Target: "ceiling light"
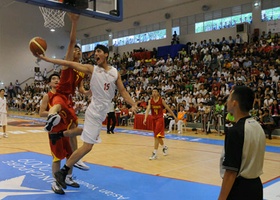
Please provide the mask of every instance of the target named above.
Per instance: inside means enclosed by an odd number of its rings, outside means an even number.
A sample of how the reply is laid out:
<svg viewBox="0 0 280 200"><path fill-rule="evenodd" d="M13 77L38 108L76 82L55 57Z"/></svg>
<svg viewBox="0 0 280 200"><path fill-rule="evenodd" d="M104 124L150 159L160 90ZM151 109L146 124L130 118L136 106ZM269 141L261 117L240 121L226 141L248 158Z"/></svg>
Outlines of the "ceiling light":
<svg viewBox="0 0 280 200"><path fill-rule="evenodd" d="M259 6L259 2L255 2L254 5L254 7L258 7Z"/></svg>

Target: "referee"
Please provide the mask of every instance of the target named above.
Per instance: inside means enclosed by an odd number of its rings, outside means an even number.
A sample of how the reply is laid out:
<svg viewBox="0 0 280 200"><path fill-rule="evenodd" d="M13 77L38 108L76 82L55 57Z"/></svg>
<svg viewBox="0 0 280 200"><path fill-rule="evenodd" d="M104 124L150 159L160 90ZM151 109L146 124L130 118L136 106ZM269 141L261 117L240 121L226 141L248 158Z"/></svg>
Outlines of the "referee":
<svg viewBox="0 0 280 200"><path fill-rule="evenodd" d="M249 112L252 108L254 97L254 93L250 88L243 86L236 86L229 96L227 102L227 111L233 114L236 122L233 127L229 128L228 132L225 137L224 151L221 161L221 175L223 179L220 193L219 200L263 200L263 186L259 176L263 173L263 167L265 148L265 134L259 123L254 119L249 116Z"/></svg>

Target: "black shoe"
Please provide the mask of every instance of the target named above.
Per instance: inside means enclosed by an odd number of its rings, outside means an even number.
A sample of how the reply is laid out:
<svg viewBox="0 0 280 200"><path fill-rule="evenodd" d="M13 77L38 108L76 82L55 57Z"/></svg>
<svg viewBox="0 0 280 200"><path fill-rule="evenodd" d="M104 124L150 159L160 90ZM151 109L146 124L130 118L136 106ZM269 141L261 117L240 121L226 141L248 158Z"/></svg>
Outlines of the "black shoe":
<svg viewBox="0 0 280 200"><path fill-rule="evenodd" d="M55 126L60 122L61 118L59 114L50 114L47 119L46 126L45 124L44 130L50 132L53 128Z"/></svg>
<svg viewBox="0 0 280 200"><path fill-rule="evenodd" d="M65 182L66 177L67 173L61 170L60 170L56 172L55 171L54 175L57 182L62 188L66 189L67 187L66 183Z"/></svg>
<svg viewBox="0 0 280 200"><path fill-rule="evenodd" d="M109 131L113 134L114 134L114 131L113 130Z"/></svg>
<svg viewBox="0 0 280 200"><path fill-rule="evenodd" d="M64 195L62 194L66 194L65 193L61 187L57 182L53 182L52 185L52 187L51 187L54 192L54 193Z"/></svg>
<svg viewBox="0 0 280 200"><path fill-rule="evenodd" d="M107 131L107 134L111 134L110 131Z"/></svg>

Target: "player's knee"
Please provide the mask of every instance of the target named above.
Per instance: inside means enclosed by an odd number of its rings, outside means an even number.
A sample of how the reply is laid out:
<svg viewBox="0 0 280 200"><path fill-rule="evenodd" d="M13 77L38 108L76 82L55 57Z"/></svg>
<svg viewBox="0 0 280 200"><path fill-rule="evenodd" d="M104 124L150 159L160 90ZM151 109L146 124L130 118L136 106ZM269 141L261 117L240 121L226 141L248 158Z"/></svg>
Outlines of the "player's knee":
<svg viewBox="0 0 280 200"><path fill-rule="evenodd" d="M87 153L91 151L93 147L93 144L85 143L83 144L83 148L85 152L86 153Z"/></svg>
<svg viewBox="0 0 280 200"><path fill-rule="evenodd" d="M56 107L59 112L62 108L61 104L56 104Z"/></svg>

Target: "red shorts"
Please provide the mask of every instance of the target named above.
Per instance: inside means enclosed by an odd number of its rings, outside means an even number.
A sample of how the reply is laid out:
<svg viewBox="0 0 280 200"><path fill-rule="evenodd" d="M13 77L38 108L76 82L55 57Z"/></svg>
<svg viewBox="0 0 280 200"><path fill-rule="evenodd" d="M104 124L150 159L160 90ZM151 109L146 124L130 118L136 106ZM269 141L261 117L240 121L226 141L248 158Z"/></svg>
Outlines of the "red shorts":
<svg viewBox="0 0 280 200"><path fill-rule="evenodd" d="M60 137L59 135L55 134L60 131L68 130L74 122L77 123L77 117L74 110L72 106L72 102L71 98L70 100L64 95L57 93L52 98L50 102L51 106L52 106L56 104L60 104L61 106L61 110L59 113L61 119L58 125L54 126L51 133L49 133L49 142L51 151L53 158L53 162L59 161L65 158L69 158L73 152L70 144L70 140L69 137Z"/></svg>
<svg viewBox="0 0 280 200"><path fill-rule="evenodd" d="M69 98L62 94L58 93L56 93L53 98L52 101L52 105L59 104L61 105L61 112L59 113L62 117L63 116L63 114L66 119L66 121L67 121L78 124L78 119L76 115L75 110L73 108L73 103L71 98Z"/></svg>
<svg viewBox="0 0 280 200"><path fill-rule="evenodd" d="M49 142L51 151L53 158L53 162L55 162L61 160L65 158L69 158L73 152L70 144L70 140L69 137L63 137L58 139L55 141L55 145L51 139L50 140ZM54 132L53 134L55 134Z"/></svg>
<svg viewBox="0 0 280 200"><path fill-rule="evenodd" d="M153 122L152 120L153 123L152 124L154 135L154 137L159 138L163 138L165 137L164 128L164 119L162 116L161 118L153 119L152 118Z"/></svg>

